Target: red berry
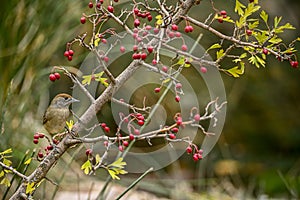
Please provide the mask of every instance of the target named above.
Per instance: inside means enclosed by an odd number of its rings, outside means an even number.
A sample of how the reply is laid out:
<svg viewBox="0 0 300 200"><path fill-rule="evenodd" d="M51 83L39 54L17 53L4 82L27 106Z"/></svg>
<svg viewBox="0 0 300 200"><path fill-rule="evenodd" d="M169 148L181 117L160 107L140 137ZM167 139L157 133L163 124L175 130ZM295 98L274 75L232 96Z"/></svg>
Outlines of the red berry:
<svg viewBox="0 0 300 200"><path fill-rule="evenodd" d="M89 8L93 8L93 3L91 2L89 2L88 6Z"/></svg>
<svg viewBox="0 0 300 200"><path fill-rule="evenodd" d="M177 37L181 37L181 33L179 32L175 32L175 36Z"/></svg>
<svg viewBox="0 0 300 200"><path fill-rule="evenodd" d="M170 139L176 139L176 135L172 133L170 133L169 136Z"/></svg>
<svg viewBox="0 0 300 200"><path fill-rule="evenodd" d="M49 145L45 148L50 151L51 150L53 150L53 146L51 145Z"/></svg>
<svg viewBox="0 0 300 200"><path fill-rule="evenodd" d="M155 93L159 93L160 91L160 87L159 89L158 87L154 89Z"/></svg>
<svg viewBox="0 0 300 200"><path fill-rule="evenodd" d="M123 152L124 149L122 145L121 144L118 148L120 152Z"/></svg>
<svg viewBox="0 0 300 200"><path fill-rule="evenodd" d="M128 141L123 141L123 145L126 147L128 147L129 143Z"/></svg>
<svg viewBox="0 0 300 200"><path fill-rule="evenodd" d="M151 53L153 52L153 47L152 46L148 46L147 49L148 52Z"/></svg>
<svg viewBox="0 0 300 200"><path fill-rule="evenodd" d="M134 8L133 12L136 14L140 13L139 12L139 9L138 8Z"/></svg>
<svg viewBox="0 0 300 200"><path fill-rule="evenodd" d="M113 5L112 7L110 4L107 8L107 10L111 13L115 12L114 11Z"/></svg>
<svg viewBox="0 0 300 200"><path fill-rule="evenodd" d="M194 154L193 156L193 160L196 161L200 160L199 159L198 154Z"/></svg>
<svg viewBox="0 0 300 200"><path fill-rule="evenodd" d="M87 156L92 154L92 149L87 149L85 153L86 153Z"/></svg>
<svg viewBox="0 0 300 200"><path fill-rule="evenodd" d="M147 18L149 22L152 21L153 18L152 15L148 15Z"/></svg>
<svg viewBox="0 0 300 200"><path fill-rule="evenodd" d="M139 19L135 19L134 22L134 26L137 27L140 25L140 20Z"/></svg>
<svg viewBox="0 0 300 200"><path fill-rule="evenodd" d="M55 72L54 75L58 81L59 78L60 80L60 74L57 72Z"/></svg>
<svg viewBox="0 0 300 200"><path fill-rule="evenodd" d="M141 58L141 54L139 53L134 53L132 56L133 59L140 59Z"/></svg>
<svg viewBox="0 0 300 200"><path fill-rule="evenodd" d="M44 138L45 135L42 133L38 133L39 137L40 138Z"/></svg>
<svg viewBox="0 0 300 200"><path fill-rule="evenodd" d="M138 122L137 122L140 126L144 125L144 120L138 120Z"/></svg>
<svg viewBox="0 0 300 200"><path fill-rule="evenodd" d="M106 123L101 123L101 127L104 128L107 126Z"/></svg>
<svg viewBox="0 0 300 200"><path fill-rule="evenodd" d="M195 122L196 121L200 121L200 114L196 114L194 117Z"/></svg>
<svg viewBox="0 0 300 200"><path fill-rule="evenodd" d="M38 144L39 139L38 141L38 139L33 139L33 143L36 144Z"/></svg>
<svg viewBox="0 0 300 200"><path fill-rule="evenodd" d="M249 0L250 3L254 2L254 0Z"/></svg>
<svg viewBox="0 0 300 200"><path fill-rule="evenodd" d="M180 126L182 125L182 118L180 117L178 117L176 123L179 127Z"/></svg>
<svg viewBox="0 0 300 200"><path fill-rule="evenodd" d="M154 34L158 34L159 32L159 28L155 28L153 29L154 33Z"/></svg>
<svg viewBox="0 0 300 200"><path fill-rule="evenodd" d="M175 33L172 31L171 30L168 34L168 35L170 38L174 38L175 37Z"/></svg>
<svg viewBox="0 0 300 200"><path fill-rule="evenodd" d="M130 133L129 138L131 141L134 140L134 136L135 135L131 134ZM135 130L137 130L136 128Z"/></svg>
<svg viewBox="0 0 300 200"><path fill-rule="evenodd" d="M201 67L200 70L202 73L206 73L207 72L207 68L205 67Z"/></svg>
<svg viewBox="0 0 300 200"><path fill-rule="evenodd" d="M291 61L290 63L293 68L298 68L298 61Z"/></svg>
<svg viewBox="0 0 300 200"><path fill-rule="evenodd" d="M178 102L180 101L180 96L177 95L175 98L175 101Z"/></svg>
<svg viewBox="0 0 300 200"><path fill-rule="evenodd" d="M72 56L68 56L68 60L71 61L72 61Z"/></svg>
<svg viewBox="0 0 300 200"><path fill-rule="evenodd" d="M54 74L50 74L49 77L50 81L54 82L56 80L56 76Z"/></svg>
<svg viewBox="0 0 300 200"><path fill-rule="evenodd" d="M101 41L102 43L107 44L107 40L103 38Z"/></svg>
<svg viewBox="0 0 300 200"><path fill-rule="evenodd" d="M136 45L133 46L133 51L137 51L138 50L138 46Z"/></svg>
<svg viewBox="0 0 300 200"><path fill-rule="evenodd" d="M198 153L199 154L196 154L199 160L200 158L200 161L203 157L202 154Z"/></svg>
<svg viewBox="0 0 300 200"><path fill-rule="evenodd" d="M174 86L178 89L182 88L182 84L180 83L178 83Z"/></svg>
<svg viewBox="0 0 300 200"><path fill-rule="evenodd" d="M107 125L105 128L104 126L104 131L108 133L110 132L110 129Z"/></svg>
<svg viewBox="0 0 300 200"><path fill-rule="evenodd" d="M192 32L193 32L194 29L193 26L189 25L188 28L189 26L189 31Z"/></svg>
<svg viewBox="0 0 300 200"><path fill-rule="evenodd" d="M109 143L107 142L109 141L104 141L103 144L106 148L107 147Z"/></svg>
<svg viewBox="0 0 300 200"><path fill-rule="evenodd" d="M135 129L134 132L137 136L138 135L140 134L140 131L137 129Z"/></svg>
<svg viewBox="0 0 300 200"><path fill-rule="evenodd" d="M184 29L185 32L188 33L190 32L189 26L186 26Z"/></svg>
<svg viewBox="0 0 300 200"><path fill-rule="evenodd" d="M123 53L124 53L126 49L124 48L126 47L122 46L120 48L120 52Z"/></svg>
<svg viewBox="0 0 300 200"><path fill-rule="evenodd" d="M114 2L118 2L118 0L114 0Z"/></svg>
<svg viewBox="0 0 300 200"><path fill-rule="evenodd" d="M35 139L39 139L39 137L40 139L39 134L34 134L33 138Z"/></svg>
<svg viewBox="0 0 300 200"><path fill-rule="evenodd" d="M163 66L162 69L163 72L167 73L168 71L168 67L167 66Z"/></svg>
<svg viewBox="0 0 300 200"><path fill-rule="evenodd" d="M223 19L222 18L218 18L218 22L221 23L223 23Z"/></svg>
<svg viewBox="0 0 300 200"><path fill-rule="evenodd" d="M147 54L144 52L142 53L141 54L141 59L144 60L147 58Z"/></svg>
<svg viewBox="0 0 300 200"><path fill-rule="evenodd" d="M172 24L171 28L172 28L173 31L177 31L178 30L178 26L176 24Z"/></svg>
<svg viewBox="0 0 300 200"><path fill-rule="evenodd" d="M181 48L183 52L184 51L187 51L188 48L187 45L183 44Z"/></svg>
<svg viewBox="0 0 300 200"><path fill-rule="evenodd" d="M74 55L74 51L70 49L71 50L68 50L70 56L73 56Z"/></svg>
<svg viewBox="0 0 300 200"><path fill-rule="evenodd" d="M43 158L43 156L44 156L42 152L38 152L38 156L39 158Z"/></svg>
<svg viewBox="0 0 300 200"><path fill-rule="evenodd" d="M225 15L227 15L227 12L225 10L221 10L223 11L220 11L220 14L224 16Z"/></svg>
<svg viewBox="0 0 300 200"><path fill-rule="evenodd" d="M189 145L186 149L186 151L188 154L192 153L192 147L190 146Z"/></svg>
<svg viewBox="0 0 300 200"><path fill-rule="evenodd" d="M248 29L247 28L246 33L249 37L250 36L252 35L252 30Z"/></svg>
<svg viewBox="0 0 300 200"><path fill-rule="evenodd" d="M180 130L176 127L175 127L170 130L175 133L176 133Z"/></svg>
<svg viewBox="0 0 300 200"><path fill-rule="evenodd" d="M263 54L267 55L269 53L268 49L264 48L263 47L263 52L262 50Z"/></svg>
<svg viewBox="0 0 300 200"><path fill-rule="evenodd" d="M101 7L101 3L99 1L96 5L96 6L99 10Z"/></svg>
<svg viewBox="0 0 300 200"><path fill-rule="evenodd" d="M65 51L64 54L65 57L68 57L70 55L69 52L70 51Z"/></svg>
<svg viewBox="0 0 300 200"><path fill-rule="evenodd" d="M150 25L148 25L144 28L149 31L150 30L152 29L152 26Z"/></svg>
<svg viewBox="0 0 300 200"><path fill-rule="evenodd" d="M157 65L157 60L155 59L153 59L152 62L153 65Z"/></svg>
<svg viewBox="0 0 300 200"><path fill-rule="evenodd" d="M106 56L102 59L107 63L109 61L109 57Z"/></svg>
<svg viewBox="0 0 300 200"><path fill-rule="evenodd" d="M84 16L80 18L80 22L83 24L85 24L86 20L86 18Z"/></svg>
<svg viewBox="0 0 300 200"><path fill-rule="evenodd" d="M55 139L53 139L53 143L57 145L58 143L59 145L59 141Z"/></svg>

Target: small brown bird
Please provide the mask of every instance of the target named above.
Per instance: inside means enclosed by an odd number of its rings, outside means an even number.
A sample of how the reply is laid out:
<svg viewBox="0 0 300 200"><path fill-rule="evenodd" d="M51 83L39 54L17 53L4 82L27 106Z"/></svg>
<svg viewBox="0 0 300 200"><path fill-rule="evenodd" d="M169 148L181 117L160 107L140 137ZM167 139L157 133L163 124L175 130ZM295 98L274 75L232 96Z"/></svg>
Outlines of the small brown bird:
<svg viewBox="0 0 300 200"><path fill-rule="evenodd" d="M43 123L44 127L48 132L49 134L53 135L62 132L66 124L66 122L70 114L69 106L74 102L80 101L76 99L69 95L69 94L62 93L57 95L56 95L47 109L43 117Z"/></svg>

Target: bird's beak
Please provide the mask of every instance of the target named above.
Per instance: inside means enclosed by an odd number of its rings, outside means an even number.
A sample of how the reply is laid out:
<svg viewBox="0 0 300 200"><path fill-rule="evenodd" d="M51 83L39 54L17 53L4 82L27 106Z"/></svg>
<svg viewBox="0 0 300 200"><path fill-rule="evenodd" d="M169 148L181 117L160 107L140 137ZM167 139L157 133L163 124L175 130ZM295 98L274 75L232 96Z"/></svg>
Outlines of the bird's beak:
<svg viewBox="0 0 300 200"><path fill-rule="evenodd" d="M72 98L71 97L70 103L80 102L78 99Z"/></svg>

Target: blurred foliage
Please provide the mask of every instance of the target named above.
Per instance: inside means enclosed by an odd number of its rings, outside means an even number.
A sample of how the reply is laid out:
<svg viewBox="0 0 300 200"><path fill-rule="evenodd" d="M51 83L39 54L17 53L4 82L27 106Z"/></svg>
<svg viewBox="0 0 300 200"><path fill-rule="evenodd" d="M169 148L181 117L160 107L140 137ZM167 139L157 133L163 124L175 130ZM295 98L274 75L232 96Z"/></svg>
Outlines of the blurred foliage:
<svg viewBox="0 0 300 200"><path fill-rule="evenodd" d="M292 196L292 191L300 192L300 162L299 158L300 148L300 122L299 118L300 108L299 97L300 71L291 68L288 62L280 63L274 58L269 58L266 69L257 69L249 64L244 75L238 79L234 79L225 75L223 77L228 96L228 114L224 131L219 141L219 146L205 159L199 165L195 165L188 156L183 156L180 162L182 176L197 180L191 184L197 189L205 190L212 182L215 187L219 180L229 180L237 188L241 187L257 196L264 193L270 196ZM63 77L60 83L50 83L48 76L52 65L76 65L82 61L84 54L82 49L75 47L75 59L70 63L63 56L66 43L79 33L85 32L79 22L80 17L86 8L87 1L64 1L13 0L2 2L0 16L2 20L0 27L1 36L0 49L0 151L12 146L16 159L22 159L25 151L34 147L32 141L33 132L41 130L41 118L50 98L60 91L70 91L69 82ZM282 15L284 19L296 27L297 31L287 33L284 38L289 41L299 36L300 24L298 11L300 5L300 1L275 1L267 0L261 2L263 7L271 16ZM203 15L199 18L204 19L210 11L209 1L202 0L200 6L192 9L191 16L199 17L199 8ZM197 38L199 31L204 33L201 43L204 47L208 47L216 41L216 37L209 35L207 31L195 29L191 36ZM216 0L215 6L227 10L229 14L233 11L234 0L225 5L223 1ZM167 170L170 176L178 177L178 162L170 166ZM217 24L218 28L222 28L221 32L230 33L230 28L223 24ZM254 189L248 189L254 181ZM203 177L216 178L216 180L212 179L202 179ZM181 29L185 25L183 21L180 25ZM158 172L159 176L164 172ZM299 44L296 49L300 49Z"/></svg>

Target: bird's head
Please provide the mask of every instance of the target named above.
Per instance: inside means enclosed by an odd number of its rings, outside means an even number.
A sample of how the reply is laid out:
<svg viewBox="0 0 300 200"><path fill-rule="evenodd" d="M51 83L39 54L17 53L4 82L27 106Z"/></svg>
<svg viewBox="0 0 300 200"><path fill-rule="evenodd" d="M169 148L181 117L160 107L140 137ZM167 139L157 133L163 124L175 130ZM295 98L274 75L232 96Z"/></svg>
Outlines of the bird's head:
<svg viewBox="0 0 300 200"><path fill-rule="evenodd" d="M50 106L52 106L60 108L68 108L71 104L75 102L79 102L80 101L74 98L70 95L68 94L63 93L56 95L54 98L51 102Z"/></svg>

